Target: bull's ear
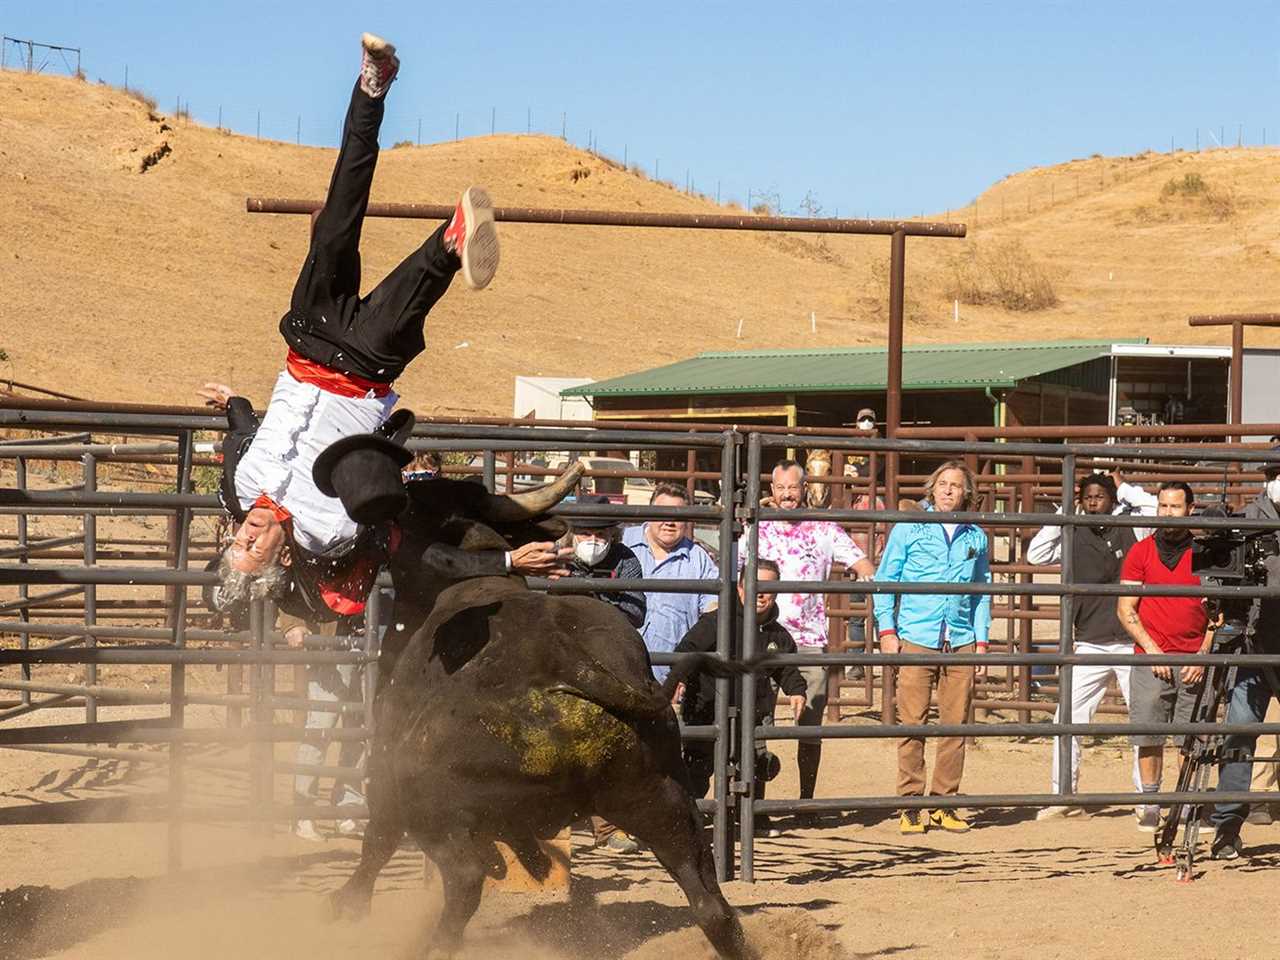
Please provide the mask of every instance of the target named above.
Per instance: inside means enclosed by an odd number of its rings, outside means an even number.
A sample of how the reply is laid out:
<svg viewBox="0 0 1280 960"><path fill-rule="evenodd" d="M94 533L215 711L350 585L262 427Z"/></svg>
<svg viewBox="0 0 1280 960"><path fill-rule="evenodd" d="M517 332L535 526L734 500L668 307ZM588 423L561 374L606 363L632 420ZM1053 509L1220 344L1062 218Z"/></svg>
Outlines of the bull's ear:
<svg viewBox="0 0 1280 960"><path fill-rule="evenodd" d="M508 551L513 545L494 529L479 521L469 520L464 522L463 532L458 546L462 549L468 551L497 550Z"/></svg>

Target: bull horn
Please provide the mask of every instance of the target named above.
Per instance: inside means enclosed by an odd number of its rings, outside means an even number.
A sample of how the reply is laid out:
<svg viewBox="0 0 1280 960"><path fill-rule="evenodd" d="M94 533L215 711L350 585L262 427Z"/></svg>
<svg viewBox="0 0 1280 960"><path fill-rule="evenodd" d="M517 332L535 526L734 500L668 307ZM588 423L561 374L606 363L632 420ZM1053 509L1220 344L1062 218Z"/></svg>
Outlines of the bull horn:
<svg viewBox="0 0 1280 960"><path fill-rule="evenodd" d="M552 483L522 493L488 497L485 509L485 519L494 522L520 522L542 515L561 501L572 492L583 475L584 467L580 461L575 461Z"/></svg>

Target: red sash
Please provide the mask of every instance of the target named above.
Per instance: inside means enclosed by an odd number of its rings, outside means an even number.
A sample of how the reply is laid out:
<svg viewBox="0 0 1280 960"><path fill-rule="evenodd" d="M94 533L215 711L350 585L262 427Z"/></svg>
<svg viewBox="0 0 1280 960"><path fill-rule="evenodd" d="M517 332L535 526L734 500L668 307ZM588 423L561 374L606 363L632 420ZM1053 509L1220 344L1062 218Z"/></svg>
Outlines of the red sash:
<svg viewBox="0 0 1280 960"><path fill-rule="evenodd" d="M361 398L371 394L376 397L386 397L391 391L391 383L374 381L336 370L306 358L291 349L288 354L286 362L286 369L296 380L313 385L327 392L346 397Z"/></svg>

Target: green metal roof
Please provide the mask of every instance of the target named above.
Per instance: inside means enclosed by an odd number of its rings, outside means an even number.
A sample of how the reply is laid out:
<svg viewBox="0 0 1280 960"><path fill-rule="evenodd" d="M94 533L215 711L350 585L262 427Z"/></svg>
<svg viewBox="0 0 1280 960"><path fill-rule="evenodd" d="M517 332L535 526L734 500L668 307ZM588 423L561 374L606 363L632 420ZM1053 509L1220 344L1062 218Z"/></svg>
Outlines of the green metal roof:
<svg viewBox="0 0 1280 960"><path fill-rule="evenodd" d="M708 352L677 363L563 390L560 395L601 397L751 393L808 393L873 391L886 389L887 350L883 348L827 348L823 349ZM1009 388L1031 377L1110 355L1114 343L1147 343L1146 338L1118 340L1073 340L1040 342L939 345L904 348L902 385L909 390Z"/></svg>

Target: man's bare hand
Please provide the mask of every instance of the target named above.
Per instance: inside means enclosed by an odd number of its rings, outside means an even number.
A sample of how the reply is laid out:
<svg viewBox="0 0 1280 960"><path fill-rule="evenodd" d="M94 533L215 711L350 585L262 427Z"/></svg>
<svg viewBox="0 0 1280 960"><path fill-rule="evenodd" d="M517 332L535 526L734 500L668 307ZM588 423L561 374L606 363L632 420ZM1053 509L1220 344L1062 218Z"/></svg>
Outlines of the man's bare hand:
<svg viewBox="0 0 1280 960"><path fill-rule="evenodd" d="M807 700L805 695L798 694L790 696L790 704L794 721L799 722L802 713L805 708Z"/></svg>
<svg viewBox="0 0 1280 960"><path fill-rule="evenodd" d="M1189 685L1193 685L1197 684L1203 679L1205 668L1201 665L1186 665L1181 668L1180 675L1184 684Z"/></svg>
<svg viewBox="0 0 1280 960"><path fill-rule="evenodd" d="M531 542L511 550L511 572L526 576L538 576L557 577L566 575L568 571L567 563L573 552L572 548L557 549L554 542Z"/></svg>
<svg viewBox="0 0 1280 960"><path fill-rule="evenodd" d="M896 633L885 633L880 638L880 647L882 653L891 655L898 653L900 648L899 639Z"/></svg>
<svg viewBox="0 0 1280 960"><path fill-rule="evenodd" d="M1171 682L1173 679L1172 668L1168 666L1152 666L1152 673L1156 678Z"/></svg>
<svg viewBox="0 0 1280 960"><path fill-rule="evenodd" d="M686 686L684 682L678 682L675 688L671 701L673 707L679 707L684 697L686 689Z"/></svg>
<svg viewBox="0 0 1280 960"><path fill-rule="evenodd" d="M302 624L291 628L284 634L287 645L291 648L298 649L303 647L306 635L306 628Z"/></svg>
<svg viewBox="0 0 1280 960"><path fill-rule="evenodd" d="M229 400L237 394L228 385L212 382L204 384L196 393L205 401L205 405L217 410L226 410Z"/></svg>

